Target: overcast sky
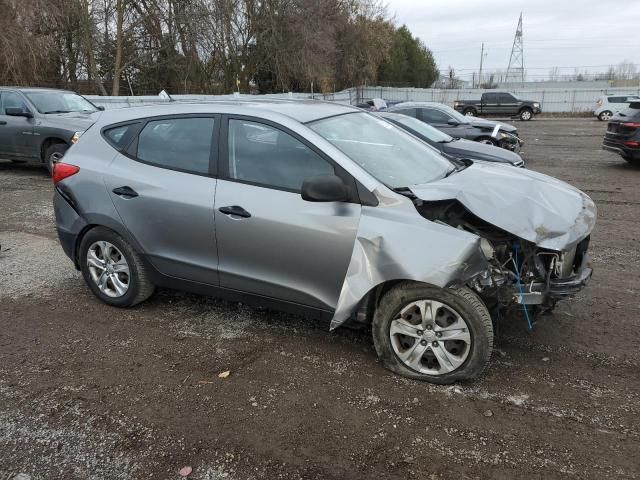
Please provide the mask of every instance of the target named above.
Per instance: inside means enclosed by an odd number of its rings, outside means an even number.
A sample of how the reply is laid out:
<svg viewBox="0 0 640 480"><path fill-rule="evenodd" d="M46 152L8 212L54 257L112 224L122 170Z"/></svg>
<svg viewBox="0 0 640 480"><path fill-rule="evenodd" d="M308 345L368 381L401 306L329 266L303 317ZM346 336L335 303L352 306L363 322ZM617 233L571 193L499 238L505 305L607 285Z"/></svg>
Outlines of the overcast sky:
<svg viewBox="0 0 640 480"><path fill-rule="evenodd" d="M616 64L625 59L635 63L640 71L640 0L390 0L386 0L389 14L393 15L399 24L404 24L430 48L440 69L446 71L449 65L453 66L458 76L469 80L472 72L479 68L481 44L484 40L486 53L483 70L507 69L519 14L523 11L523 30L525 65L529 79L534 80L536 76L547 76L551 67L565 67L560 73L572 73L577 65L584 71L606 71L606 65Z"/></svg>

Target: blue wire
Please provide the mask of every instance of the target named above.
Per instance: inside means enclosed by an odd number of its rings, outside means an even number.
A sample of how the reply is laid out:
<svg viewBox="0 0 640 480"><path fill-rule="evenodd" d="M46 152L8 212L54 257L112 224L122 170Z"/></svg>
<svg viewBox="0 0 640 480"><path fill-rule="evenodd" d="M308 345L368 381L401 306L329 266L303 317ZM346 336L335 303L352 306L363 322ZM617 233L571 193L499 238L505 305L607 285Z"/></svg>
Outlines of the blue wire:
<svg viewBox="0 0 640 480"><path fill-rule="evenodd" d="M515 256L514 262L516 269L516 273L517 287L522 297L524 293L522 287L520 276L520 268L518 264L518 253L519 245L514 243L513 249ZM530 318L526 304L523 303L522 305L524 313L524 316L527 321L529 331L533 331L533 325Z"/></svg>

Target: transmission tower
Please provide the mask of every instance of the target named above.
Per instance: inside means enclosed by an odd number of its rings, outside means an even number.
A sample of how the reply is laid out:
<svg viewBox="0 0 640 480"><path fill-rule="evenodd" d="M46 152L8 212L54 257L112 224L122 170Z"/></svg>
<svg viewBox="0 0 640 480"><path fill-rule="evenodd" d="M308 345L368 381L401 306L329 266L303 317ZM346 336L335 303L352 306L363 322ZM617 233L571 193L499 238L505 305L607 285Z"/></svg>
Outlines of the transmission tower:
<svg viewBox="0 0 640 480"><path fill-rule="evenodd" d="M519 19L513 44L506 76L506 82L524 82L525 78L524 62L523 39L522 12Z"/></svg>

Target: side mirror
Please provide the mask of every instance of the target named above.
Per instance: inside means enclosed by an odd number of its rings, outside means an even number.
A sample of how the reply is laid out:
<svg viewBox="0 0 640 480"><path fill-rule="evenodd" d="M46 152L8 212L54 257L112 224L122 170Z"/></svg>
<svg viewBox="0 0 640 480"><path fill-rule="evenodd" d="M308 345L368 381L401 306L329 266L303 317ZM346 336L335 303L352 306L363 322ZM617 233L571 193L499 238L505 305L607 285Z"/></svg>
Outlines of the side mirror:
<svg viewBox="0 0 640 480"><path fill-rule="evenodd" d="M314 202L342 202L347 200L349 196L347 187L341 179L335 175L322 175L311 177L303 182L301 194L303 200Z"/></svg>
<svg viewBox="0 0 640 480"><path fill-rule="evenodd" d="M452 126L456 126L461 125L459 124L461 123L454 119L449 119L447 123L447 124Z"/></svg>
<svg viewBox="0 0 640 480"><path fill-rule="evenodd" d="M30 118L34 117L33 116L33 113L25 108L17 107L7 107L5 110L6 115L11 116Z"/></svg>
<svg viewBox="0 0 640 480"><path fill-rule="evenodd" d="M104 111L105 109L105 107L103 106L96 106L96 108L100 111Z"/></svg>

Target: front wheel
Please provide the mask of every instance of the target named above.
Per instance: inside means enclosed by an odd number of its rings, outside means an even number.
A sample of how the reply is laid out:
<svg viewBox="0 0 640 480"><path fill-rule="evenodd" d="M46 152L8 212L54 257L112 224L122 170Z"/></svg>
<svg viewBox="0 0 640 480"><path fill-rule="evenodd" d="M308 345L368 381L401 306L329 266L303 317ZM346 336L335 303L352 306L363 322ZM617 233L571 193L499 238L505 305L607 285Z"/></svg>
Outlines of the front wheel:
<svg viewBox="0 0 640 480"><path fill-rule="evenodd" d="M61 160L65 153L69 147L66 143L58 143L53 145L52 145L46 150L44 159L45 165L49 173L52 174L53 170L53 164Z"/></svg>
<svg viewBox="0 0 640 480"><path fill-rule="evenodd" d="M140 257L126 241L116 233L100 226L87 232L80 244L79 258L81 270L86 283L95 295L104 302L110 305L120 307L129 307L137 304L147 299L153 293L155 288L150 280L144 264Z"/></svg>
<svg viewBox="0 0 640 480"><path fill-rule="evenodd" d="M493 328L489 312L480 298L468 288L444 289L417 283L402 283L389 290L382 298L373 318L372 330L375 348L384 366L394 372L407 377L439 384L449 384L457 381L470 380L479 377L488 365L493 347Z"/></svg>
<svg viewBox="0 0 640 480"><path fill-rule="evenodd" d="M603 111L598 115L598 119L601 121L608 121L610 120L612 116L612 112L608 111Z"/></svg>
<svg viewBox="0 0 640 480"><path fill-rule="evenodd" d="M531 109L525 108L520 111L519 116L522 121L528 121L532 119L533 115L533 113Z"/></svg>

